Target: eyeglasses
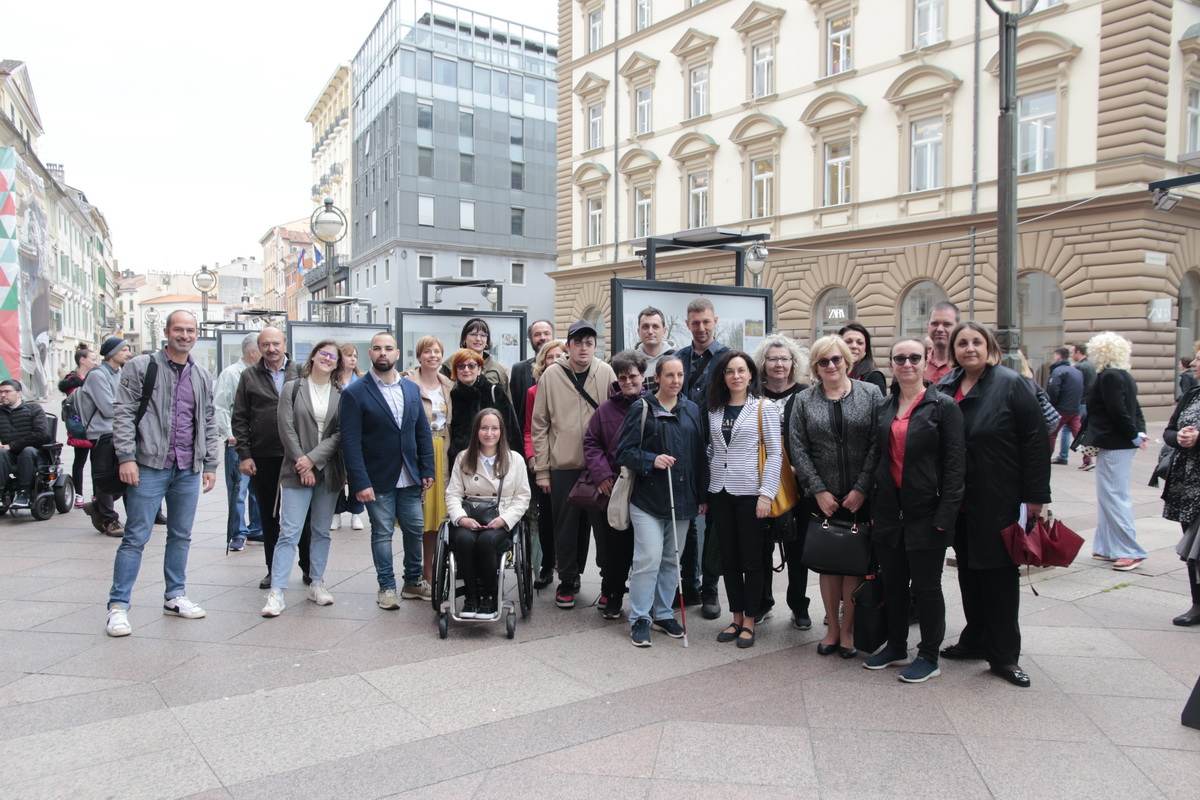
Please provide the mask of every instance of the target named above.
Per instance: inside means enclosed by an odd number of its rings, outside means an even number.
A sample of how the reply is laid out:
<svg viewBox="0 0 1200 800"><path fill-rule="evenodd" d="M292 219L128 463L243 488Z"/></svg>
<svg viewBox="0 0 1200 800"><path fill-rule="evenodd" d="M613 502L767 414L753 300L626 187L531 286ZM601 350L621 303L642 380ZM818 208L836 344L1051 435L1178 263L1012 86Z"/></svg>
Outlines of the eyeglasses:
<svg viewBox="0 0 1200 800"><path fill-rule="evenodd" d="M315 356L327 361L336 361L338 358L338 354L331 354L327 352L323 351L319 351L315 353Z"/></svg>
<svg viewBox="0 0 1200 800"><path fill-rule="evenodd" d="M626 374L618 375L617 379L619 383L639 383L643 381L643 377L641 374L633 373L631 374Z"/></svg>
<svg viewBox="0 0 1200 800"><path fill-rule="evenodd" d="M843 356L839 355L835 355L831 357L818 359L817 363L820 368L825 368L831 365L838 366L842 364L844 360Z"/></svg>
<svg viewBox="0 0 1200 800"><path fill-rule="evenodd" d="M789 356L769 356L765 358L765 362L772 363L791 363L793 359Z"/></svg>
<svg viewBox="0 0 1200 800"><path fill-rule="evenodd" d="M903 366L906 361L913 365L920 363L924 358L923 354L914 353L907 355L893 355L891 358L892 363L898 367Z"/></svg>
<svg viewBox="0 0 1200 800"><path fill-rule="evenodd" d="M456 369L459 370L468 370L473 371L479 369L479 365L471 361L467 361L467 362L459 364Z"/></svg>

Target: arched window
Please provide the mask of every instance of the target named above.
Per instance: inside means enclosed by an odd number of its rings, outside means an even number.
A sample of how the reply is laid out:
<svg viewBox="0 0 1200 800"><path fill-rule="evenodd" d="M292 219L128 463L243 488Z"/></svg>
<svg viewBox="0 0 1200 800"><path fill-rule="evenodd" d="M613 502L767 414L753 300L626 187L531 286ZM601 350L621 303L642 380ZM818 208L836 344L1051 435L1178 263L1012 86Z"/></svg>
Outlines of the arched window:
<svg viewBox="0 0 1200 800"><path fill-rule="evenodd" d="M899 330L899 337L909 337L921 340L927 335L929 315L935 305L948 300L948 296L939 284L933 281L925 280L912 285L907 292L901 305L901 316Z"/></svg>
<svg viewBox="0 0 1200 800"><path fill-rule="evenodd" d="M837 333L839 329L849 322L856 320L856 307L854 299L847 290L841 287L834 287L821 296L815 307L816 311L813 318L813 326L814 340L823 336Z"/></svg>
<svg viewBox="0 0 1200 800"><path fill-rule="evenodd" d="M606 345L605 322L605 317L601 309L594 305L589 307L583 312L582 317L592 323L597 330L595 358L602 360L605 356Z"/></svg>
<svg viewBox="0 0 1200 800"><path fill-rule="evenodd" d="M1036 379L1044 385L1048 367L1055 359L1053 349L1064 344L1063 309L1063 295L1055 280L1044 272L1029 272L1017 277L1017 325L1021 332L1021 348Z"/></svg>
<svg viewBox="0 0 1200 800"><path fill-rule="evenodd" d="M1194 355L1193 345L1200 337L1200 275L1195 270L1184 274L1181 281L1178 304L1179 310L1176 338L1176 355L1180 357Z"/></svg>

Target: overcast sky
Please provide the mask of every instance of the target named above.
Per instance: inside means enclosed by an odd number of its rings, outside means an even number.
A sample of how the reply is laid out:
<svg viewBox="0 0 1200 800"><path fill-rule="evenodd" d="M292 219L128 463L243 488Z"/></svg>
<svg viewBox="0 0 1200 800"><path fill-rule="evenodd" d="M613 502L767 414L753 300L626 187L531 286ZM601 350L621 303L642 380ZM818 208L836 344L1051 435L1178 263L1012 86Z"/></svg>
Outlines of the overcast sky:
<svg viewBox="0 0 1200 800"><path fill-rule="evenodd" d="M112 231L114 250L122 269L188 271L241 256L263 258L258 241L269 228L311 214L311 130L304 118L339 62L350 62L386 6L386 0L213 0L203 3L177 3L160 0L3 0L0 12L0 58L26 61L45 132L37 148L41 161L64 164L68 183L82 190L105 215ZM558 0L460 0L455 4L541 28L554 27Z"/></svg>

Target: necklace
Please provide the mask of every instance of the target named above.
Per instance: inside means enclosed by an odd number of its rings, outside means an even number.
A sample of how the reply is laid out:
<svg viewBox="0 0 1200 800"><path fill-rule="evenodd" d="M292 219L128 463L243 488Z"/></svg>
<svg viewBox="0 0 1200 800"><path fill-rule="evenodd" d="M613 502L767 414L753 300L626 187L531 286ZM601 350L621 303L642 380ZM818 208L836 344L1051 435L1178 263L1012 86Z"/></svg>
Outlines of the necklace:
<svg viewBox="0 0 1200 800"><path fill-rule="evenodd" d="M845 388L838 397L834 398L829 397L827 389L824 392L826 399L834 403L839 403L850 394L852 388L852 384L845 386Z"/></svg>

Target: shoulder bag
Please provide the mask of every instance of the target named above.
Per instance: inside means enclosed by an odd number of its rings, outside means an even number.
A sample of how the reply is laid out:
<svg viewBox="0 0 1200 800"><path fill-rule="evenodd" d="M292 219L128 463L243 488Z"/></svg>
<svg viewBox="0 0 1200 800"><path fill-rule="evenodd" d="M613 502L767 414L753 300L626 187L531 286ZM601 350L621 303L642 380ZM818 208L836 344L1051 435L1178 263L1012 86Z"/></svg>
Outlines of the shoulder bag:
<svg viewBox="0 0 1200 800"><path fill-rule="evenodd" d="M95 489L116 498L124 495L126 484L119 478L119 465L116 455L112 434L103 434L94 444L91 456L93 485ZM143 379L142 390L134 419L134 431L135 443L138 437L138 428L146 412L157 379L158 365L153 356L149 360Z"/></svg>
<svg viewBox="0 0 1200 800"><path fill-rule="evenodd" d="M585 468L581 473L577 481L568 494L568 504L581 509L595 511L606 511L609 503L609 498L601 493L590 475L590 471Z"/></svg>
<svg viewBox="0 0 1200 800"><path fill-rule="evenodd" d="M614 484L607 508L607 518L610 525L616 530L628 530L631 526L631 522L629 509L633 488L633 484L636 474L632 469L623 465ZM644 430L649 408L648 402L643 399L643 410L641 416L639 435L639 449L644 437Z"/></svg>
<svg viewBox="0 0 1200 800"><path fill-rule="evenodd" d="M798 494L793 470L785 447L783 447L779 487L776 494L773 498L768 516L772 518L779 517L794 507L798 501ZM758 469L761 487L767 455L763 434L762 417L762 408L766 401L760 400L758 407L758 416L757 420L759 437L758 456Z"/></svg>
<svg viewBox="0 0 1200 800"><path fill-rule="evenodd" d="M472 498L464 497L462 501L462 507L466 515L479 524L486 526L500 515L499 505L502 495L505 476L501 476L496 498Z"/></svg>
<svg viewBox="0 0 1200 800"><path fill-rule="evenodd" d="M804 565L828 574L847 575L868 575L870 566L871 550L869 524L859 524L855 516L847 517L837 513L832 517L826 517L814 512L809 516L801 560Z"/></svg>

